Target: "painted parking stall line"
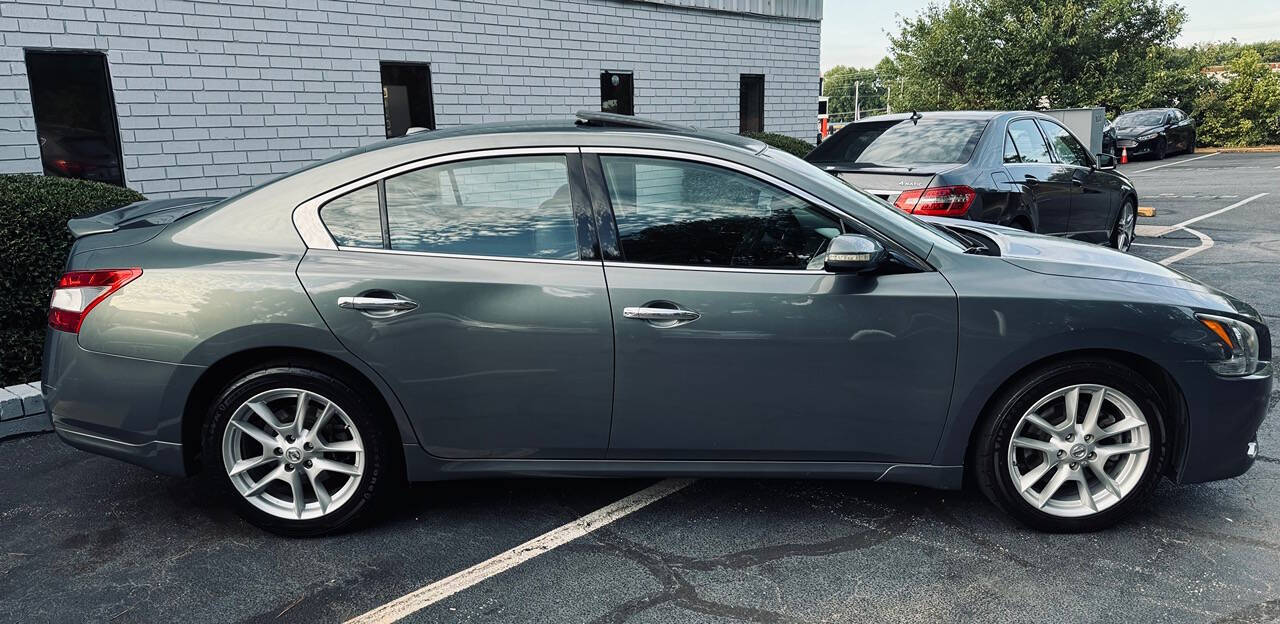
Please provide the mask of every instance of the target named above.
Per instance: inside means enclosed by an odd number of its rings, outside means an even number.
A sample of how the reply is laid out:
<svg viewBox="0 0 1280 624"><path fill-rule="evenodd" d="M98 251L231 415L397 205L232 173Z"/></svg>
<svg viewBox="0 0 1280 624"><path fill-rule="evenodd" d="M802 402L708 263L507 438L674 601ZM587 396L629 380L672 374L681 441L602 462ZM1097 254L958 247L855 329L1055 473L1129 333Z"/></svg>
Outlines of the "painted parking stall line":
<svg viewBox="0 0 1280 624"><path fill-rule="evenodd" d="M690 485L694 479L667 479L637 492L491 558L412 592L349 620L344 624L390 624L494 576L610 524Z"/></svg>
<svg viewBox="0 0 1280 624"><path fill-rule="evenodd" d="M1197 156L1194 158L1189 158L1185 160L1177 160L1160 165L1157 165L1153 167L1149 167L1132 172L1135 173L1145 173L1149 171L1154 171L1157 169L1161 169L1165 167L1171 167L1175 165L1180 165L1183 163L1188 163L1194 160L1199 160L1202 158L1208 158L1211 156L1216 156L1223 152L1215 152L1211 154L1206 154L1203 156Z"/></svg>
<svg viewBox="0 0 1280 624"><path fill-rule="evenodd" d="M1262 192L1225 207L1184 221L1170 226L1160 227L1149 235L1154 237L1158 237L1180 229L1184 229L1190 225L1209 218L1216 216L1243 206L1260 198L1270 194L1269 192Z"/></svg>

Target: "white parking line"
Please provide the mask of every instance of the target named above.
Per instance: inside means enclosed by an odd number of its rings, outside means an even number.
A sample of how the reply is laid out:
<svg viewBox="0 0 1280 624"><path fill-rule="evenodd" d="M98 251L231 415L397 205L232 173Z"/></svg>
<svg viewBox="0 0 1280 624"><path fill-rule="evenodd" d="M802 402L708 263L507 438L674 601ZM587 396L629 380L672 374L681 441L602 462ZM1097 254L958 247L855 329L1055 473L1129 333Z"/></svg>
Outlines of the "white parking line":
<svg viewBox="0 0 1280 624"><path fill-rule="evenodd" d="M1135 242L1130 244L1133 246L1160 248L1179 249L1181 250L1190 249L1190 247L1178 245L1155 244L1151 243L1137 243Z"/></svg>
<svg viewBox="0 0 1280 624"><path fill-rule="evenodd" d="M1141 170L1132 172L1133 174L1142 173L1165 167L1210 157L1220 154L1222 152L1215 152L1201 156L1167 163Z"/></svg>
<svg viewBox="0 0 1280 624"><path fill-rule="evenodd" d="M1183 227L1183 229L1196 236L1200 242L1199 246L1192 248L1186 249L1174 255L1159 261L1160 264L1167 266L1173 263L1187 258L1214 247L1214 242L1212 238L1194 229Z"/></svg>
<svg viewBox="0 0 1280 624"><path fill-rule="evenodd" d="M386 624L395 622L437 602L573 540L588 534L684 488L694 481L690 479L667 479L599 509L589 514L528 541L494 557L432 583L347 621L346 624Z"/></svg>
<svg viewBox="0 0 1280 624"><path fill-rule="evenodd" d="M1157 237L1162 236L1178 229L1183 229L1187 226L1205 219L1222 214L1226 212L1242 206L1269 194L1269 192L1263 192L1247 198L1225 207L1206 214L1195 217L1174 225L1159 228L1147 235Z"/></svg>

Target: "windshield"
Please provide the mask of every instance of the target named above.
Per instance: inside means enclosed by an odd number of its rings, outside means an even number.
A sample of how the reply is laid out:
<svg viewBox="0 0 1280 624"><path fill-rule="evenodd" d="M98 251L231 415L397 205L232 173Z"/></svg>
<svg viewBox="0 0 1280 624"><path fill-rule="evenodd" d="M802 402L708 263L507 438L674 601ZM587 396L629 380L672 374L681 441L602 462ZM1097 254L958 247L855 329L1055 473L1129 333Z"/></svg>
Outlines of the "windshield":
<svg viewBox="0 0 1280 624"><path fill-rule="evenodd" d="M885 167L933 164L960 164L969 160L986 125L986 120L974 119L920 118L916 120L869 121L850 124L820 144L807 158L810 162Z"/></svg>
<svg viewBox="0 0 1280 624"><path fill-rule="evenodd" d="M1115 127L1124 128L1155 126L1162 125L1165 115L1163 111L1141 111L1123 114L1117 117L1114 123Z"/></svg>
<svg viewBox="0 0 1280 624"><path fill-rule="evenodd" d="M808 162L788 153L769 146L761 155L783 164L806 179L838 194L853 204L887 220L896 222L914 231L925 230L929 239L935 241L941 240L962 249L969 246L954 234L941 227L899 210L883 200L856 187L844 180L828 173ZM852 215L858 216L846 206L842 208Z"/></svg>

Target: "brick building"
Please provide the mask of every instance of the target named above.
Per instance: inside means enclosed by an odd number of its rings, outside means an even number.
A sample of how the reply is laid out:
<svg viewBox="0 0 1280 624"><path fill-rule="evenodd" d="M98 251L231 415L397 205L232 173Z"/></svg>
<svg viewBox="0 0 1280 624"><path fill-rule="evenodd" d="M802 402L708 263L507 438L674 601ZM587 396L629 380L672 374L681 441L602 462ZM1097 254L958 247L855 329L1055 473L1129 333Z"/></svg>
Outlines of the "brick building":
<svg viewBox="0 0 1280 624"><path fill-rule="evenodd" d="M577 109L595 109L634 114L729 131L761 129L809 139L816 133L821 0L220 0L3 0L0 4L0 173L40 172L123 183L151 197L232 193L336 152L404 133L411 127L434 128L489 121L570 116Z"/></svg>

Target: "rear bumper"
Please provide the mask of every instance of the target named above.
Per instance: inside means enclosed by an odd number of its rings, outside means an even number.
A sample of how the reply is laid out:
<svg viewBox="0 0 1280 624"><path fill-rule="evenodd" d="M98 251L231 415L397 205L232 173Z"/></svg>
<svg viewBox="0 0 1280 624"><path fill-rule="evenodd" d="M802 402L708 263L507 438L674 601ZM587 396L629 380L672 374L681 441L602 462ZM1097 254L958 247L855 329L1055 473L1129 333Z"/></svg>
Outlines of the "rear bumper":
<svg viewBox="0 0 1280 624"><path fill-rule="evenodd" d="M43 384L46 406L59 437L76 448L140 465L165 474L183 475L189 472L184 459L182 419L188 395L205 368L106 354L80 348L76 335L50 330L46 338Z"/></svg>
<svg viewBox="0 0 1280 624"><path fill-rule="evenodd" d="M93 453L135 464L165 474L185 477L187 473L182 444L155 440L146 442L132 443L113 438L97 433L92 433L55 421L54 429L58 436L70 446Z"/></svg>
<svg viewBox="0 0 1280 624"><path fill-rule="evenodd" d="M1185 376L1180 378L1188 416L1185 446L1181 464L1175 476L1179 483L1197 483L1225 479L1241 475L1253 465L1257 451L1257 431L1267 414L1268 402L1273 382L1273 365L1269 364L1259 373L1243 377L1231 378L1214 375L1200 362L1188 362L1186 368L1197 368L1201 372L1188 382Z"/></svg>

